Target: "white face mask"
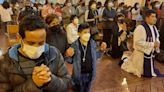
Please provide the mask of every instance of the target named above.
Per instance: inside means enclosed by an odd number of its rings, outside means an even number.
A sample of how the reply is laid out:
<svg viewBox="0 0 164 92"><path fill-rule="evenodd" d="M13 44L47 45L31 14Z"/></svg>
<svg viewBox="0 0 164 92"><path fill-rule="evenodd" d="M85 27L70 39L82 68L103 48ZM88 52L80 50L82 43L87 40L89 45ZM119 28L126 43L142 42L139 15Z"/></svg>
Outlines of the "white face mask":
<svg viewBox="0 0 164 92"><path fill-rule="evenodd" d="M91 37L90 33L85 33L87 34L83 34L81 37L82 40L88 42L90 39L90 35Z"/></svg>
<svg viewBox="0 0 164 92"><path fill-rule="evenodd" d="M137 5L137 8L140 9L140 5Z"/></svg>
<svg viewBox="0 0 164 92"><path fill-rule="evenodd" d="M155 6L156 8L160 8L160 4L156 4Z"/></svg>
<svg viewBox="0 0 164 92"><path fill-rule="evenodd" d="M108 2L108 7L110 7L110 8L114 6L114 5L111 1L109 4Z"/></svg>
<svg viewBox="0 0 164 92"><path fill-rule="evenodd" d="M40 57L44 51L45 49L45 45L44 45L37 47L31 46L27 44L23 44L23 51L28 57L32 59L36 59Z"/></svg>
<svg viewBox="0 0 164 92"><path fill-rule="evenodd" d="M120 13L122 10L121 8L118 8L117 11L118 12Z"/></svg>

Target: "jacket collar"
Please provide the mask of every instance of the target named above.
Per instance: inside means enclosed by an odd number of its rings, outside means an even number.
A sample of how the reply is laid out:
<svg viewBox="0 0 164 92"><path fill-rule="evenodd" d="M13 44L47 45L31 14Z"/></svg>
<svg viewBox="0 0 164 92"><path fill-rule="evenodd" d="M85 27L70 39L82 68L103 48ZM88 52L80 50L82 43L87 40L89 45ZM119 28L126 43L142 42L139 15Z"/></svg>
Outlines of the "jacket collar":
<svg viewBox="0 0 164 92"><path fill-rule="evenodd" d="M18 56L18 49L22 46L19 44L17 44L13 46L9 49L8 53L10 58L15 59L13 60L19 61ZM45 44L45 53L48 53L49 51L49 45L47 44Z"/></svg>

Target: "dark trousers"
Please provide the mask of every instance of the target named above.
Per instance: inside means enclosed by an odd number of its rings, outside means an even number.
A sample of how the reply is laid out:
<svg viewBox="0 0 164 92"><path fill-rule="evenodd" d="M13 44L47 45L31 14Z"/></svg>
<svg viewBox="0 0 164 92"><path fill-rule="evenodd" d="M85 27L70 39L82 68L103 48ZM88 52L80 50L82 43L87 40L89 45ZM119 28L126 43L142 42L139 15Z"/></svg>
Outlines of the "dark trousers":
<svg viewBox="0 0 164 92"><path fill-rule="evenodd" d="M81 74L80 84L75 84L74 89L75 92L91 92L91 86L92 74L88 74L90 73L86 74Z"/></svg>
<svg viewBox="0 0 164 92"><path fill-rule="evenodd" d="M106 42L107 44L107 48L110 48L111 40L112 33L111 29L103 29L103 42Z"/></svg>
<svg viewBox="0 0 164 92"><path fill-rule="evenodd" d="M144 76L147 77L152 77L151 66L151 59L144 58ZM154 61L153 63L153 66L152 66L154 70Z"/></svg>

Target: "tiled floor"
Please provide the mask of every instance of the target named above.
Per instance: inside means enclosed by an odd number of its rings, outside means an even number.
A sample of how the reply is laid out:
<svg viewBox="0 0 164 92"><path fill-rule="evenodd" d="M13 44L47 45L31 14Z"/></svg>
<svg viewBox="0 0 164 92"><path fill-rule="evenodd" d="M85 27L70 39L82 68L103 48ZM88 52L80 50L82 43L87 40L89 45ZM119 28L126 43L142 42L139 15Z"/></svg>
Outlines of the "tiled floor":
<svg viewBox="0 0 164 92"><path fill-rule="evenodd" d="M96 79L93 83L93 88L92 86L93 92L164 92L164 78L139 78L131 74L127 73L120 69L119 65L118 67L118 61L120 60L115 60L108 56L104 55L98 62L97 60L97 74ZM5 36L1 35L0 36L0 48L2 48L2 51L5 52L7 47L7 43L6 45L7 40ZM164 73L164 64L161 64L157 62L155 63L157 68L160 69L161 72ZM72 70L72 66L68 64L67 64L69 72L70 71Z"/></svg>

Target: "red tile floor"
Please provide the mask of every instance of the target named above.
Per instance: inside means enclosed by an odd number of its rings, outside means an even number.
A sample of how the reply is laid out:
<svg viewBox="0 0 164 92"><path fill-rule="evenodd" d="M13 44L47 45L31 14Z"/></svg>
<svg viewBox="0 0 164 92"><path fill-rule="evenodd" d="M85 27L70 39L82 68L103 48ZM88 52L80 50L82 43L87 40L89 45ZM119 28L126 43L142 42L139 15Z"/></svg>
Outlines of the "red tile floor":
<svg viewBox="0 0 164 92"><path fill-rule="evenodd" d="M152 77L154 78L139 78L131 74L127 73L120 69L119 65L118 67L118 61L120 60L115 60L113 59L109 56L104 55L104 56L97 61L97 74L96 79L93 83L93 84L92 88L93 92L164 92L164 78ZM7 39L4 35L0 35L0 47L5 54L5 52L7 47ZM156 66L160 71L160 72L164 73L164 64L163 64L156 62ZM68 69L71 73L72 67L72 65L68 64L66 64L68 68Z"/></svg>

